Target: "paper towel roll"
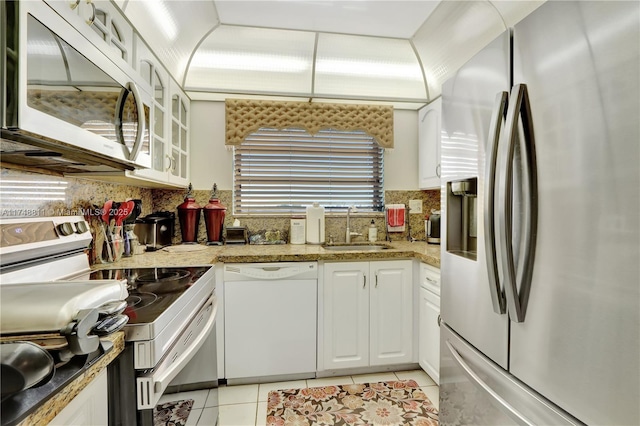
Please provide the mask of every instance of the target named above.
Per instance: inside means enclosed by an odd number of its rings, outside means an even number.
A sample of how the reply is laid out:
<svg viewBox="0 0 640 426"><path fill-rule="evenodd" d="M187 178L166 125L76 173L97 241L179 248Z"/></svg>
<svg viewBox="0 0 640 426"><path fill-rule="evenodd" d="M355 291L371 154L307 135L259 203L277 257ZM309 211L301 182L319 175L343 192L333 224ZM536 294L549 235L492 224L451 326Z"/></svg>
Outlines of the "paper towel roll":
<svg viewBox="0 0 640 426"><path fill-rule="evenodd" d="M306 240L307 244L323 244L325 240L325 228L324 207L319 205L318 203L313 203L313 205L306 208Z"/></svg>

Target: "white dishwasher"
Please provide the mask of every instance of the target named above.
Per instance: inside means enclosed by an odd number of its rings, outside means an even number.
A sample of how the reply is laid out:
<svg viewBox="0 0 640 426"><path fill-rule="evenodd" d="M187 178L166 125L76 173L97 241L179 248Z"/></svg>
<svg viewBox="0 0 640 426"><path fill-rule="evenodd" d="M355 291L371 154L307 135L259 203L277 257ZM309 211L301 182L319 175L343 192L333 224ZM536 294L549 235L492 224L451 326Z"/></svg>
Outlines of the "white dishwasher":
<svg viewBox="0 0 640 426"><path fill-rule="evenodd" d="M224 265L224 331L225 376L229 384L309 377L316 377L317 290L318 266L316 262L277 262L273 263L245 263Z"/></svg>

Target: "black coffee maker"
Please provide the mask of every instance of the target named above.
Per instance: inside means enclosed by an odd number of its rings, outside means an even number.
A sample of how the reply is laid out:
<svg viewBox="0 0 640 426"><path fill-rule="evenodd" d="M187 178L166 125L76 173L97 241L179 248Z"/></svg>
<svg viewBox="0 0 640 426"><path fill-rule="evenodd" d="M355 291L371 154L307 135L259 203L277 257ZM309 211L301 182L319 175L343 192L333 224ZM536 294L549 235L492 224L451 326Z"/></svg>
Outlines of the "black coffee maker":
<svg viewBox="0 0 640 426"><path fill-rule="evenodd" d="M434 244L440 244L440 217L441 219L440 211L432 210L432 211L428 218L425 222L425 227L426 239L427 243Z"/></svg>

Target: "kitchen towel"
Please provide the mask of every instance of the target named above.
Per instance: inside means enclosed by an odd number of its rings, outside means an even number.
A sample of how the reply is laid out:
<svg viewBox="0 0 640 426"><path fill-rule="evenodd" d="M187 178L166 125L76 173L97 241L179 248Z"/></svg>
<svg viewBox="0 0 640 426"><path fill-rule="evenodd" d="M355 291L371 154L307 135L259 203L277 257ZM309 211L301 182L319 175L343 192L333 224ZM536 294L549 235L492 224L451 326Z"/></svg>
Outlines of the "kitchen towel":
<svg viewBox="0 0 640 426"><path fill-rule="evenodd" d="M405 204L388 204L387 207L387 220L388 232L405 232Z"/></svg>

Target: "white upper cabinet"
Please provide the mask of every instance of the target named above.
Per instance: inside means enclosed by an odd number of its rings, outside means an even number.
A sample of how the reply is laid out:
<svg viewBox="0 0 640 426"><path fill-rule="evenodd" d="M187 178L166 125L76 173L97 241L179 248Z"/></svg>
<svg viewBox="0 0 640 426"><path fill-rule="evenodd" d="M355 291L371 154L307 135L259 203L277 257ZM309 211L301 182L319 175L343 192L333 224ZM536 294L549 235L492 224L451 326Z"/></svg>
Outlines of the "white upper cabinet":
<svg viewBox="0 0 640 426"><path fill-rule="evenodd" d="M190 100L180 88L142 40L138 39L136 46L137 64L137 71L151 88L153 95L153 107L150 113L150 134L152 158L152 168L133 171L132 176L144 178L157 182L159 187L163 184L182 187L188 185L189 173L188 157L189 153L189 112Z"/></svg>
<svg viewBox="0 0 640 426"><path fill-rule="evenodd" d="M136 61L137 71L151 88L153 96L153 105L150 112L149 126L152 160L151 168L134 171L135 176L144 177L161 182L169 182L171 165L170 156L171 152L169 147L170 143L169 129L170 125L170 95L169 91L170 79L168 72L160 64L151 51L141 40L137 38L136 49Z"/></svg>
<svg viewBox="0 0 640 426"><path fill-rule="evenodd" d="M170 99L171 109L170 113L171 121L170 133L171 139L169 158L169 182L187 186L189 178L189 118L190 100L175 82L171 79L170 84ZM206 155L206 153L201 154Z"/></svg>
<svg viewBox="0 0 640 426"><path fill-rule="evenodd" d="M123 67L126 72L128 68L134 68L133 45L134 30L132 26L113 3L107 0L46 0L44 1L100 50L109 56L118 66Z"/></svg>
<svg viewBox="0 0 640 426"><path fill-rule="evenodd" d="M440 150L441 116L442 105L441 97L418 111L418 144L419 166L419 189L440 189L440 173L441 167Z"/></svg>

